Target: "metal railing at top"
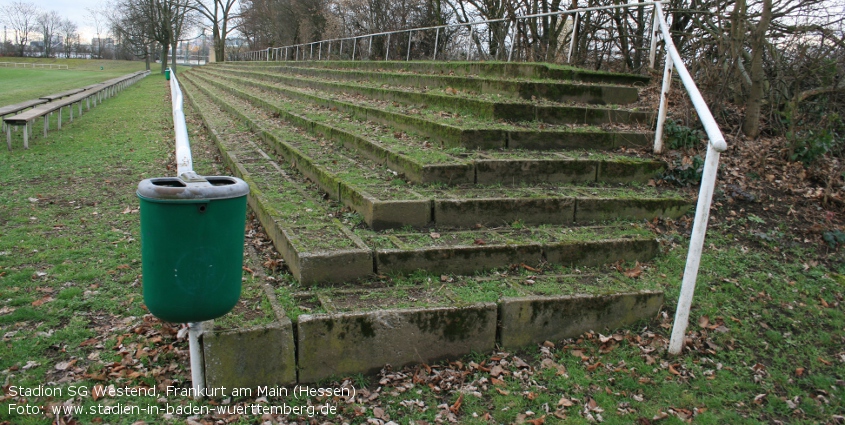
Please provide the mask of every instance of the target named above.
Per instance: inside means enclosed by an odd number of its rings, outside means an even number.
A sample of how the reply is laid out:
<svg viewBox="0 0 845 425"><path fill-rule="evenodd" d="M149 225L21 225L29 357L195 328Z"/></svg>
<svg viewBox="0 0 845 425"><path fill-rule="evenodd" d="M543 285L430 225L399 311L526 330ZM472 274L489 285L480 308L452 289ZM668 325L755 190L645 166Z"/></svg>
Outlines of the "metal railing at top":
<svg viewBox="0 0 845 425"><path fill-rule="evenodd" d="M373 37L436 30L433 59L437 59L437 42L441 31L454 27L469 27L507 21L514 21L539 18L549 16L574 15L568 36L570 40L566 62L570 61L575 40L574 36L580 14L592 11L626 8L653 7L653 18L650 35L649 66L655 68L657 37L663 37L665 53L663 77L653 151L658 155L663 149L663 131L668 105L667 97L671 85L673 68L676 71L695 109L708 137L707 149L686 264L668 352L676 356L682 352L692 299L696 283L718 168L720 153L728 149L724 137L672 40L670 30L663 11L664 1L647 2L587 8L509 18L376 33L254 51L240 54L236 59L241 60L288 60L290 50L295 49L295 60L305 60L305 46L311 46L309 60L314 60L314 46L319 45L317 59L322 60L322 44L335 42L340 43L340 53L343 41L353 40L353 61L358 40L369 38L371 50ZM510 63L515 43L512 35L507 59ZM411 36L405 60L410 60ZM389 42L384 60L389 60ZM471 45L467 50L467 59L470 59ZM300 59L300 47L303 51ZM328 53L326 60L331 59ZM473 43L471 37L467 41Z"/></svg>
<svg viewBox="0 0 845 425"><path fill-rule="evenodd" d="M2 62L0 62L0 66L4 67L19 68L31 68L54 69L68 69L68 65L51 64L31 63Z"/></svg>
<svg viewBox="0 0 845 425"><path fill-rule="evenodd" d="M476 41L473 37L475 33L474 27L499 23L512 23L525 22L530 19L573 15L573 21L566 35L569 39L569 46L567 50L567 64L571 61L575 40L574 36L580 16L585 13L621 9L653 7L662 1L647 1L647 2L602 6L587 7L554 12L523 15L512 17L468 22L381 32L361 35L328 39L318 41L237 53L231 58L235 60L261 61L286 60L293 54L293 60L313 60L315 55L314 46L317 46L317 60L323 60L322 48L324 44L328 45L327 49L326 60L331 59L331 43L339 43L338 56L342 56L344 41L351 41L353 50L351 60L355 60L359 40L368 39L368 57L372 52L373 38L387 36L386 50L384 60L390 60L390 41L392 36L401 34L409 33L405 61L410 60L412 34L435 30L434 50L430 60L438 60L440 35L451 28L465 28L469 29L469 36L465 39L468 45L466 49L466 60L470 60L472 56L472 44ZM515 46L520 42L516 38L516 34L508 33L501 41L503 46L509 37L510 40L507 58L508 63L512 60ZM649 56L650 66L654 68L654 57L655 45L652 44ZM518 25L511 25L515 30ZM300 49L302 55L300 59Z"/></svg>
<svg viewBox="0 0 845 425"><path fill-rule="evenodd" d="M170 77L170 88L172 103L172 113L174 125L176 150L175 150L177 169L177 176L192 172L192 159L189 142L183 107L184 100L176 74L170 69L168 69Z"/></svg>

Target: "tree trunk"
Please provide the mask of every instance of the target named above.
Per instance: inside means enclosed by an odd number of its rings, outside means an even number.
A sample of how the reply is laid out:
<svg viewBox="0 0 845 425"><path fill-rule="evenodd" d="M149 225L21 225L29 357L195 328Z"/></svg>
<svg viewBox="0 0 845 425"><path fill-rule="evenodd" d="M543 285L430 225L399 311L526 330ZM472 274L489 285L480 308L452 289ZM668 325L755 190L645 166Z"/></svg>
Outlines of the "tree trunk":
<svg viewBox="0 0 845 425"><path fill-rule="evenodd" d="M174 39L172 43L171 50L171 72L176 75L177 49L178 45L178 41Z"/></svg>
<svg viewBox="0 0 845 425"><path fill-rule="evenodd" d="M150 72L151 66L151 61L152 49L150 45L145 45L145 62L146 70Z"/></svg>
<svg viewBox="0 0 845 425"><path fill-rule="evenodd" d="M167 58L169 46L167 43L162 43L161 60L161 73L164 74L167 68L168 56Z"/></svg>
<svg viewBox="0 0 845 425"><path fill-rule="evenodd" d="M746 103L745 119L743 125L743 132L747 137L754 138L758 136L760 132L759 123L765 80L763 68L763 51L765 47L765 36L772 18L772 0L763 0L763 8L760 20L752 33L751 45L752 55L750 68L751 86Z"/></svg>

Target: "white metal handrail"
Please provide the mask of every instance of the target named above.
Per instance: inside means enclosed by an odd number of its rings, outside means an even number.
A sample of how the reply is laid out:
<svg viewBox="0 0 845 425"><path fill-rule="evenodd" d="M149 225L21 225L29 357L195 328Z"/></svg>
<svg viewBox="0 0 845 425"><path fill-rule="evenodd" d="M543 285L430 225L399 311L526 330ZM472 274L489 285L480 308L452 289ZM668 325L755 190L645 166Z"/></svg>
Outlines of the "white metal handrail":
<svg viewBox="0 0 845 425"><path fill-rule="evenodd" d="M720 153L725 151L727 147L724 137L694 81L685 66L672 40L668 25L663 14L662 5L655 4L655 19L662 34L666 52L663 87L661 96L654 150L658 154L662 149L663 116L665 120L667 105L667 96L671 81L671 68L675 68L690 98L708 137L707 149L686 264L669 347L669 354L677 355L681 353L685 342L685 335L701 257L718 168Z"/></svg>
<svg viewBox="0 0 845 425"><path fill-rule="evenodd" d="M177 176L184 176L189 179L193 178L192 158L183 107L184 99L175 72L169 67L170 86L175 137L177 170ZM202 334L202 326L200 322L193 322L188 324L190 362L193 388L196 399L201 399L204 392L205 384L199 338Z"/></svg>
<svg viewBox="0 0 845 425"><path fill-rule="evenodd" d="M279 60L278 52L285 48L285 61L288 56L287 49L296 49L294 60L299 60L299 49L310 45L313 59L313 46L319 43L318 59L322 59L322 44L369 38L371 46L372 37L435 29L438 37L440 29L455 27L467 27L505 21L560 15L573 14L576 23L580 13L587 11L649 6L653 6L653 18L649 54L649 62L651 69L655 66L657 39L659 35L663 38L665 52L663 77L653 151L658 155L663 149L663 129L668 107L668 93L671 85L673 69L677 73L697 113L708 138L707 150L686 263L668 351L675 355L682 353L689 318L689 314L696 283L718 169L720 154L728 149L724 137L672 40L670 29L663 12L662 5L665 1L648 2L575 9L557 12L507 18L385 32L313 42L248 52L239 56L240 60ZM571 56L575 37L571 37L567 62ZM510 62L514 44L512 41L508 58ZM437 42L435 42L434 60L437 54ZM356 56L353 49L353 61ZM411 59L408 53L406 60Z"/></svg>
<svg viewBox="0 0 845 425"><path fill-rule="evenodd" d="M580 14L585 12L645 7L652 7L667 0L614 5L587 7L560 11L517 16L513 17L441 25L380 32L361 35L328 39L306 43L302 43L278 47L269 47L265 49L242 52L236 56L236 60L256 61L260 60L264 61L279 60L279 53L283 50L285 51L284 60L289 56L288 50L295 50L294 60L299 60L299 49L303 49L303 60L305 56L304 49L310 45L310 52L309 59L314 59L314 45L319 45L317 54L318 60L322 59L322 45L325 43L329 44L329 51L332 42L340 42L341 53L344 41L354 41L352 59L355 60L355 50L358 40L369 38L369 43L371 48L373 37L388 36L388 42L386 60L389 53L389 37L395 34L409 33L435 30L437 40L441 30L452 28L471 28L475 26L501 22L515 22L520 20L567 15L573 15L576 23ZM572 48L574 44L574 37L571 37L567 61L571 58ZM650 55L652 68L654 65L654 50L655 46L652 42ZM511 61L513 46L517 43L512 42L508 55L508 62ZM436 60L437 54L437 42L435 42L435 48L432 60ZM410 60L410 54L407 54L405 60ZM327 59L331 56L326 54ZM468 49L468 58L470 49Z"/></svg>
<svg viewBox="0 0 845 425"><path fill-rule="evenodd" d="M192 164L192 158L183 108L183 96L176 75L171 68L167 68L170 75L170 88L172 103L172 113L174 125L176 150L175 151L177 167L177 175L180 176L193 171Z"/></svg>

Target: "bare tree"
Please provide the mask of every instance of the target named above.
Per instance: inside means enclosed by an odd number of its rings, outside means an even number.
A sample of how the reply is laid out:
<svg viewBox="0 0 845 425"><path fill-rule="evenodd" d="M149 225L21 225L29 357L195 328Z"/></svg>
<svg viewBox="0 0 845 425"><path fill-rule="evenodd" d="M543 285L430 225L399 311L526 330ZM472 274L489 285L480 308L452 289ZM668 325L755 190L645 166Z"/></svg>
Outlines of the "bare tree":
<svg viewBox="0 0 845 425"><path fill-rule="evenodd" d="M213 47L215 54L215 61L225 61L225 54L226 38L237 26L230 25L235 15L234 7L239 0L197 0L191 7L207 19L212 25L211 31L212 33Z"/></svg>
<svg viewBox="0 0 845 425"><path fill-rule="evenodd" d="M103 46L106 44L104 39L108 34L108 21L107 16L105 13L106 7L102 3L93 8L86 8L87 11L95 30L96 36L96 45L95 47L92 39L92 55L96 55L98 59L103 59Z"/></svg>
<svg viewBox="0 0 845 425"><path fill-rule="evenodd" d="M63 46L64 53L66 58L70 58L74 45L74 40L78 38L77 27L76 23L68 19L64 19L61 23L59 27L59 31L63 38Z"/></svg>
<svg viewBox="0 0 845 425"><path fill-rule="evenodd" d="M43 57L51 57L55 55L54 48L56 31L58 32L62 21L61 16L55 11L49 11L39 15L37 21L38 27L42 36L44 46L43 47Z"/></svg>
<svg viewBox="0 0 845 425"><path fill-rule="evenodd" d="M25 55L25 50L31 34L36 28L39 11L35 4L18 1L9 4L0 8L4 17L4 22L8 24L13 30L15 37L15 43L17 46L17 53L20 57Z"/></svg>

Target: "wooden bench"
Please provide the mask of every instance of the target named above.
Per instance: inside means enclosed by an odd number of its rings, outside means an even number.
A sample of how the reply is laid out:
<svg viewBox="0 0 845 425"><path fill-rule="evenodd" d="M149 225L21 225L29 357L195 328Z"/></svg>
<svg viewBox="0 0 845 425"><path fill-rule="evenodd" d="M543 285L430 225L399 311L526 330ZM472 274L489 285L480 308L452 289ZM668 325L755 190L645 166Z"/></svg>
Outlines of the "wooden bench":
<svg viewBox="0 0 845 425"><path fill-rule="evenodd" d="M35 99L27 101L16 104L0 107L0 120L6 117L4 116L10 115L17 114L25 110L33 107L47 102L47 100L41 99ZM3 122L2 129L5 133L6 127L5 120Z"/></svg>
<svg viewBox="0 0 845 425"><path fill-rule="evenodd" d="M7 140L8 147L11 151L11 126L24 126L23 133L24 148L28 150L28 142L32 124L37 118L44 117L44 136L46 137L49 126L49 119L54 112L58 112L57 127L61 130L63 107L69 107L69 116L72 123L73 119L73 106L78 104L78 113L82 115L82 102L85 101L88 109L90 110L92 98L96 107L97 102L113 95L149 74L149 71L141 71L116 78L100 83L43 97L29 102L41 101L33 104L31 109L24 112L19 112L15 115L3 118ZM28 102L8 107L22 105ZM52 97L52 101L47 100Z"/></svg>

